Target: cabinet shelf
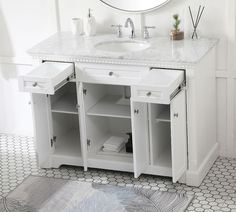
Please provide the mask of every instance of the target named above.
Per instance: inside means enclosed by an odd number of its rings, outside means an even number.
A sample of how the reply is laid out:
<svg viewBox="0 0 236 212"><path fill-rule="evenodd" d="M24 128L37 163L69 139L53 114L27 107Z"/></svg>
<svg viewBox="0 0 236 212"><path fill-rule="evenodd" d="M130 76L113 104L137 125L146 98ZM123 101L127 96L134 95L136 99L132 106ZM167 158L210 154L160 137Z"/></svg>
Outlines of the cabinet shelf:
<svg viewBox="0 0 236 212"><path fill-rule="evenodd" d="M87 111L87 115L94 116L112 117L121 118L131 119L130 105L119 104L119 102L122 97L123 96L107 95L100 100L100 101Z"/></svg>
<svg viewBox="0 0 236 212"><path fill-rule="evenodd" d="M125 147L119 152L104 152L102 148L102 146L99 151L98 150L97 155L111 156L114 157L116 156L121 157L125 157L132 158L132 153L127 153L125 149Z"/></svg>
<svg viewBox="0 0 236 212"><path fill-rule="evenodd" d="M160 113L156 119L157 124L159 122L170 122L170 108L168 107L166 108Z"/></svg>
<svg viewBox="0 0 236 212"><path fill-rule="evenodd" d="M76 107L77 103L77 101L76 94L71 92L72 93L68 92L69 93L66 93L60 97L54 102L52 103L52 107L51 111L55 113L59 113L74 114L78 114L78 111Z"/></svg>
<svg viewBox="0 0 236 212"><path fill-rule="evenodd" d="M107 160L115 162L130 163L134 162L133 161L133 155L134 154L125 152L125 149L121 150L121 152L103 152L102 149L103 145L107 139L108 140L111 136L123 136L119 134L111 134L109 133L103 137L102 138L97 140L92 143L90 149L89 154L89 158L100 160Z"/></svg>

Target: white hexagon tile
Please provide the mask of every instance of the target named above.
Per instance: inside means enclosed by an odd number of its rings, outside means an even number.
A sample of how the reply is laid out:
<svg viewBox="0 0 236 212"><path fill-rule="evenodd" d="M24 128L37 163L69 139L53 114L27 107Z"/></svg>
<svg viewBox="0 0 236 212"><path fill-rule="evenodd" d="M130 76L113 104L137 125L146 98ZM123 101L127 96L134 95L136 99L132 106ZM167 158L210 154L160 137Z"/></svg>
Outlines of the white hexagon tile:
<svg viewBox="0 0 236 212"><path fill-rule="evenodd" d="M2 134L0 134L0 198L7 195L12 190L29 175L46 176L50 177L67 179L90 182L94 182L122 186L126 186L130 187L135 186L149 189L165 191L186 193L195 196L187 211L204 211L209 212L236 211L236 159L231 159L219 157L199 188L191 187L179 184L173 184L170 178L166 178L146 175L142 175L139 179L134 179L131 173L109 171L94 169L90 169L85 173L81 167L68 167L64 166L59 169L38 169L37 162L34 146L34 139L30 137L26 137Z"/></svg>

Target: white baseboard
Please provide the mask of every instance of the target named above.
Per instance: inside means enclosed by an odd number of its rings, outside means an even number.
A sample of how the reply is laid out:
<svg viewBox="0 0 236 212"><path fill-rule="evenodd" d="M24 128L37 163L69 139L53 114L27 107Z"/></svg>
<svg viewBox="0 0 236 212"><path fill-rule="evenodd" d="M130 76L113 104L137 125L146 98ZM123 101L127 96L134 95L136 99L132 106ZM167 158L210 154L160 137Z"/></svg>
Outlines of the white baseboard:
<svg viewBox="0 0 236 212"><path fill-rule="evenodd" d="M236 159L236 154L232 152L226 151L220 151L220 156L223 157L232 158Z"/></svg>
<svg viewBox="0 0 236 212"><path fill-rule="evenodd" d="M217 158L218 158L219 154L219 146L217 142L213 147L210 152L204 160L197 171L187 171L186 174L186 184L190 186L196 186L196 187L200 186L203 180L211 168Z"/></svg>

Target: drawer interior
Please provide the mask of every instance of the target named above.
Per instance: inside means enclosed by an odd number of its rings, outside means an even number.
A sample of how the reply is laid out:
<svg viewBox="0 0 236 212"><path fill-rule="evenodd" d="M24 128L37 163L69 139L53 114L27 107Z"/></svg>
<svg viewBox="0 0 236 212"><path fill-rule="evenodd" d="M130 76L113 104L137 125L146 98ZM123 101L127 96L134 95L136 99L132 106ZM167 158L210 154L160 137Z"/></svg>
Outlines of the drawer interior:
<svg viewBox="0 0 236 212"><path fill-rule="evenodd" d="M157 69L152 69L143 77L142 78L136 85L132 86L132 98L137 101L144 102L154 103L165 104L170 104L170 102L172 98L179 90L185 79L185 72L182 70Z"/></svg>
<svg viewBox="0 0 236 212"><path fill-rule="evenodd" d="M25 76L26 77L35 78L35 80L40 79L54 79L54 78L62 76L63 77L67 75L68 73L73 74L73 66L72 64L64 63L50 62L46 62L41 65L32 70L32 71Z"/></svg>
<svg viewBox="0 0 236 212"><path fill-rule="evenodd" d="M164 89L166 90L170 90L174 91L184 80L184 71L180 70L159 69L158 69L153 69L139 81L138 85L143 86L156 88L158 89L159 87L162 91Z"/></svg>

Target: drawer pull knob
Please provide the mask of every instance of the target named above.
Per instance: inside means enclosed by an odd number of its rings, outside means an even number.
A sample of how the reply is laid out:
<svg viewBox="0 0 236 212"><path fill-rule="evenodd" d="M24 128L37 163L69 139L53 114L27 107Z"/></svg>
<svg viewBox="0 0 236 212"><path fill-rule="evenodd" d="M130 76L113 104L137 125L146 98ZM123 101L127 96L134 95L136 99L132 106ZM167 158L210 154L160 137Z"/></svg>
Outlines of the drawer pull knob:
<svg viewBox="0 0 236 212"><path fill-rule="evenodd" d="M33 86L34 87L38 86L38 83L37 82L33 83L32 87Z"/></svg>
<svg viewBox="0 0 236 212"><path fill-rule="evenodd" d="M149 97L152 95L151 91L150 93L149 91L146 95Z"/></svg>
<svg viewBox="0 0 236 212"><path fill-rule="evenodd" d="M113 76L114 72L109 72L109 76Z"/></svg>
<svg viewBox="0 0 236 212"><path fill-rule="evenodd" d="M178 118L178 113L174 113L174 117L177 118Z"/></svg>
<svg viewBox="0 0 236 212"><path fill-rule="evenodd" d="M137 109L135 109L134 112L134 114L139 114L139 110Z"/></svg>

